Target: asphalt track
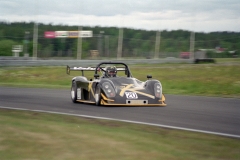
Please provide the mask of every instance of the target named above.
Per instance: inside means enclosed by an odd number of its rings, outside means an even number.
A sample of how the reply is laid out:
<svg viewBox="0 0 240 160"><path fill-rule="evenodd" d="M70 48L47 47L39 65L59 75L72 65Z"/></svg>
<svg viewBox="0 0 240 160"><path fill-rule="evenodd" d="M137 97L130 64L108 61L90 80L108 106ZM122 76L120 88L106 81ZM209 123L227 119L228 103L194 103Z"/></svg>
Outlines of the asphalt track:
<svg viewBox="0 0 240 160"><path fill-rule="evenodd" d="M240 138L240 99L230 98L207 97L197 96L164 95L166 96L167 107L105 107L101 106L101 107L89 104L83 104L79 103L75 104L71 102L70 95L70 90L56 89L23 88L4 87L0 87L0 108L17 108L31 110L48 111L56 113L94 117L100 117L108 119L119 120L129 122L146 124L164 127L204 132L214 133L227 136Z"/></svg>

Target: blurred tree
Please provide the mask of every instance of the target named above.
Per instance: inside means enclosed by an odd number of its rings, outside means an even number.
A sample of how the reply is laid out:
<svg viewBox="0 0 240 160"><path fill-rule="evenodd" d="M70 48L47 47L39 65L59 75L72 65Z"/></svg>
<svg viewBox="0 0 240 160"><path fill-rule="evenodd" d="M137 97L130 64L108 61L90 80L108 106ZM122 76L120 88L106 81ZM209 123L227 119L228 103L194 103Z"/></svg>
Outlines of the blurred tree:
<svg viewBox="0 0 240 160"><path fill-rule="evenodd" d="M59 39L48 39L44 38L44 31L74 31L78 30L78 26L72 26L60 24L54 25L50 23L48 24L38 23L38 39L39 51L43 52L52 49L51 56L59 56L57 55L66 56L70 55L74 56L76 49L77 39L68 39L63 40ZM124 54L130 56L141 56L143 52L153 52L156 39L156 31L150 31L138 29L128 28L124 28L123 45ZM201 32L195 33L195 49L213 49L218 46L230 50L235 50L240 51L240 32L226 32L215 32L205 33ZM14 43L18 44L22 44L25 36L26 31L30 32L29 37L29 49L30 55L32 50L33 30L34 22L15 22L11 23L7 22L0 22L0 41L2 42L1 46L6 45L6 42L8 42L10 47ZM93 30L93 37L88 39L83 39L83 55L87 56L89 54L89 50L97 50L98 41L97 37L100 31L104 31L104 35L108 35L109 45L107 42L109 48L108 56L112 57L116 57L118 42L118 37L119 29L116 27L103 27L97 26L93 27L87 26L82 26L83 30ZM165 30L161 30L161 35L160 52L175 52L188 51L189 47L190 31L182 30L175 30L171 31ZM11 50L4 54L12 55ZM58 54L59 51L62 51L62 54ZM103 47L105 47L104 42L103 40ZM9 41L2 41L4 40L11 40ZM2 54L3 55L3 51L0 51Z"/></svg>
<svg viewBox="0 0 240 160"><path fill-rule="evenodd" d="M13 55L12 50L13 45L20 45L16 43L18 42L14 42L13 40L0 40L0 56L12 56Z"/></svg>

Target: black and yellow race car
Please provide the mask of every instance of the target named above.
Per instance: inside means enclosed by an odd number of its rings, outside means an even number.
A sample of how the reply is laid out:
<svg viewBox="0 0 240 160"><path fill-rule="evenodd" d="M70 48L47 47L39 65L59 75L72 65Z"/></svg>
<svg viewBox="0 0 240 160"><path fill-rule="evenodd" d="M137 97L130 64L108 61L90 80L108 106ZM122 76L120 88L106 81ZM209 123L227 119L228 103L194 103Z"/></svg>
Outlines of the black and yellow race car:
<svg viewBox="0 0 240 160"><path fill-rule="evenodd" d="M86 103L95 103L96 105L113 106L166 106L165 97L162 92L162 86L159 80L153 79L151 75L147 75L147 80L143 82L133 77L127 64L120 62L101 62L95 67L71 67L67 66L67 74L70 74L70 71L81 71L83 76L77 76L72 79L71 94L71 98L73 103L79 102ZM87 79L84 75L84 71L90 71L94 72L93 79Z"/></svg>

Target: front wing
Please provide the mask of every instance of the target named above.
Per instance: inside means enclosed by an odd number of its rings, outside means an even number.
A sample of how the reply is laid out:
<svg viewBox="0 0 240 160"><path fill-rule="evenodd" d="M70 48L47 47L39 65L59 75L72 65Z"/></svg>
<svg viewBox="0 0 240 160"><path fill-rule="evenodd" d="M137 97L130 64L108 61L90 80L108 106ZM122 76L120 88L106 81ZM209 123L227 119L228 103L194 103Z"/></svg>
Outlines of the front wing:
<svg viewBox="0 0 240 160"><path fill-rule="evenodd" d="M114 99L110 99L106 97L102 92L101 95L102 98L100 103L102 104L100 105L111 106L166 106L167 104L165 102L165 97L163 94L162 97L160 100L155 100L156 101L152 102L154 100L149 99L127 99L117 100L116 97L114 101Z"/></svg>

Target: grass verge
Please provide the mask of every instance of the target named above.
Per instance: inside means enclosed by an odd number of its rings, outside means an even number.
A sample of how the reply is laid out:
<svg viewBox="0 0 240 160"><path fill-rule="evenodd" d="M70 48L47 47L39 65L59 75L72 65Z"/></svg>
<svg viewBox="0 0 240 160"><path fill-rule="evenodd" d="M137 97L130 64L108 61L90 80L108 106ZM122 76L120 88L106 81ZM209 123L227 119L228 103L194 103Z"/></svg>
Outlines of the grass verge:
<svg viewBox="0 0 240 160"><path fill-rule="evenodd" d="M140 125L118 122L49 114L23 111L19 111L0 109L0 159L6 160L25 159L43 160L48 159L54 160L69 159L73 160L104 159L124 159L128 160L137 159L173 159L210 159L240 159L239 151L240 147L239 139L233 139L224 137L191 132L166 129L150 126ZM130 66L132 72L135 77L143 81L146 80L146 75L150 74L156 79L162 81L164 93L175 94L205 95L229 97L240 97L240 66L239 59L221 59L219 64L150 64L142 64ZM71 78L81 73L72 71L71 75L67 75L65 71L65 66L59 67L0 67L0 86L7 86L55 88L70 88L71 82ZM86 76L92 78L93 74L86 71Z"/></svg>
<svg viewBox="0 0 240 160"><path fill-rule="evenodd" d="M207 159L211 160L218 159L240 159L239 151L240 147L239 139L235 139L205 134L167 129L150 126L111 121L92 119L61 115L23 111L0 109L0 155L1 159L6 160L32 159L37 160L44 160L48 159L55 160L68 159L75 160L91 160L95 159L102 160L111 159L118 160L142 160L149 159L153 160L166 159L177 160L196 159Z"/></svg>

